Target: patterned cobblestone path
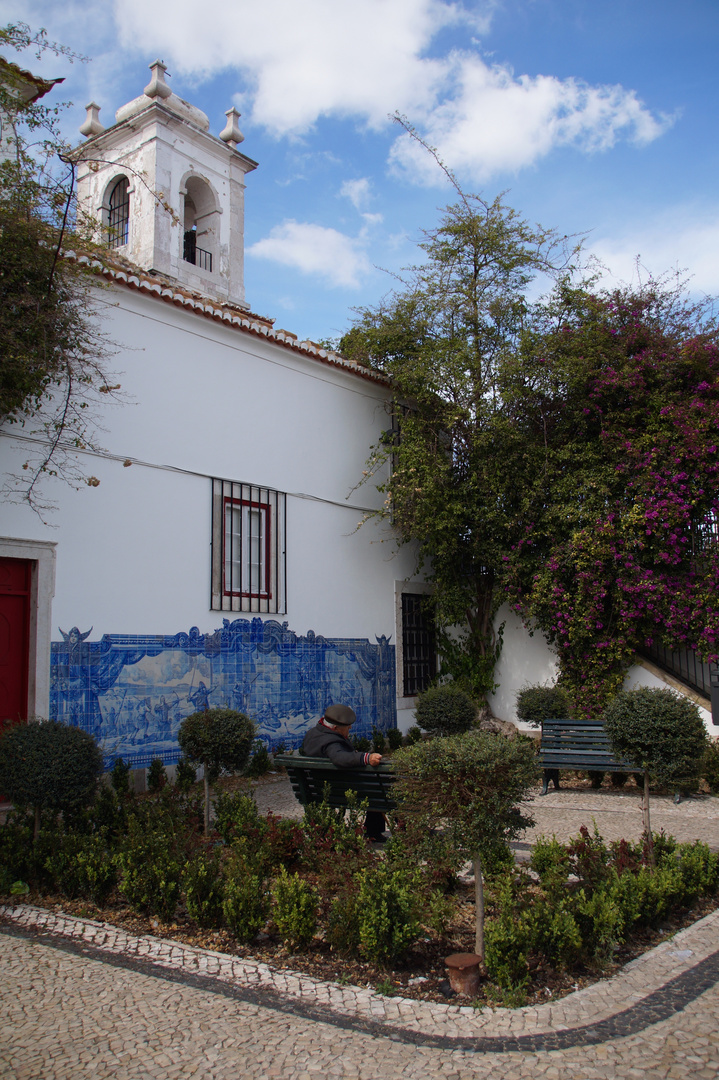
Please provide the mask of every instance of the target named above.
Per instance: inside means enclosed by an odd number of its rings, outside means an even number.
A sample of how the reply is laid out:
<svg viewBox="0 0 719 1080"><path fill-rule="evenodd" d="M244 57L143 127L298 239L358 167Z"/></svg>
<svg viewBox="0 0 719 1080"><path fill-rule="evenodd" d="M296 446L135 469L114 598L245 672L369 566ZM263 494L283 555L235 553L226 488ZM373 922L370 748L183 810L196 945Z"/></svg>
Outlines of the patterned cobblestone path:
<svg viewBox="0 0 719 1080"><path fill-rule="evenodd" d="M649 1080L714 1080L719 1074L719 913L714 913L626 967L616 977L544 1006L515 1010L483 1011L382 997L361 988L340 987L159 939L133 936L99 924L20 907L0 909L0 978L3 991L3 1017L0 1026L0 1077L4 1080L66 1080L89 1077L123 1080L228 1080L238 1078L317 1080L321 1075L356 1080L492 1077L496 1080L596 1080L639 1077Z"/></svg>

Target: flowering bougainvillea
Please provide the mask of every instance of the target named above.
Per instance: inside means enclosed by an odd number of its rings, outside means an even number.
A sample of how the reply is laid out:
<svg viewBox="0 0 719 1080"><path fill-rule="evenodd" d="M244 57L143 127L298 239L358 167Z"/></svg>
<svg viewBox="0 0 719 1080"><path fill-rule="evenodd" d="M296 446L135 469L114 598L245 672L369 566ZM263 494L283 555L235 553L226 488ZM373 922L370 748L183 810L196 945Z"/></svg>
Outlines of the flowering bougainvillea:
<svg viewBox="0 0 719 1080"><path fill-rule="evenodd" d="M534 337L524 358L515 398L525 415L541 415L544 471L531 494L531 520L505 559L507 579L515 607L553 643L558 652L562 676L581 715L598 715L609 697L618 690L638 648L657 643L673 648L692 647L707 661L719 656L719 553L716 546L719 515L719 353L713 328L674 292L653 286L637 291L596 295L565 289L553 301L545 334Z"/></svg>

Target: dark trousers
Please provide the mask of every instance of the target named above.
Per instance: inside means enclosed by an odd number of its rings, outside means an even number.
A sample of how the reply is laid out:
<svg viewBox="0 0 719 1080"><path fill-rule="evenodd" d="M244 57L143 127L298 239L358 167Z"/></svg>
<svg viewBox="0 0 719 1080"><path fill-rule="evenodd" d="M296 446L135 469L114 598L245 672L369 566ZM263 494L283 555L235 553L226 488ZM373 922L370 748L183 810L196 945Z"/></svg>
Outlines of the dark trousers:
<svg viewBox="0 0 719 1080"><path fill-rule="evenodd" d="M376 838L382 836L385 830L385 817L382 812L374 810L368 810L365 817L364 830L368 838Z"/></svg>

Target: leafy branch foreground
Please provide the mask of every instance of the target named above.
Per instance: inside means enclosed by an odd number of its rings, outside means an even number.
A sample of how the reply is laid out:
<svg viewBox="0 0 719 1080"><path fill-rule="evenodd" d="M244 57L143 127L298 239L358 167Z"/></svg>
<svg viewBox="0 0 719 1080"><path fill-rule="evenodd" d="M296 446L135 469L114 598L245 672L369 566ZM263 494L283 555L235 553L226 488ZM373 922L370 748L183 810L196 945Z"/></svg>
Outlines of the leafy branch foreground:
<svg viewBox="0 0 719 1080"><path fill-rule="evenodd" d="M0 893L5 897L27 893L39 904L61 903L64 909L229 952L258 956L270 964L304 970L322 978L373 984L382 991L444 1001L444 957L454 951L473 951L472 889L457 875L464 859L447 834L420 835L397 822L385 850L379 854L363 837L361 805L344 815L324 805L310 808L301 821L260 815L251 795L222 793L217 800L215 833L204 836L202 799L167 785L157 796L137 797L102 786L91 808L59 818L45 810L37 840L33 843L34 816L17 811L0 831ZM568 845L544 838L536 843L528 869L515 867L508 848L483 864L486 878L486 977L477 1000L517 1004L546 995L546 988L564 991L602 973L655 940L651 932L715 904L719 879L719 857L702 844L678 844L663 835L655 839L656 868L649 867L644 846L623 841L610 844L585 829Z"/></svg>

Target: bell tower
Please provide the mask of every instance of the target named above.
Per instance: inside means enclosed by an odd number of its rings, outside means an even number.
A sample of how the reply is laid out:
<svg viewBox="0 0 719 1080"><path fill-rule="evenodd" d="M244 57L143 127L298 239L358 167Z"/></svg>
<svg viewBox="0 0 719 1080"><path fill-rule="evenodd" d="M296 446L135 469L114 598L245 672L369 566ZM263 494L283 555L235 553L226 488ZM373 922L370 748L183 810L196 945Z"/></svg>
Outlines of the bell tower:
<svg viewBox="0 0 719 1080"><path fill-rule="evenodd" d="M154 271L216 298L246 308L244 289L244 203L245 175L258 165L237 149L244 137L238 127L239 114L233 107L226 112L227 122L218 137L210 133L209 119L202 111L175 95L166 81L166 65L158 60L150 64L151 78L142 95L117 110L114 124L105 129L99 119L99 107L93 102L87 106L87 117L80 130L87 140L76 152L78 167L78 215L91 223L95 238L146 271Z"/></svg>

